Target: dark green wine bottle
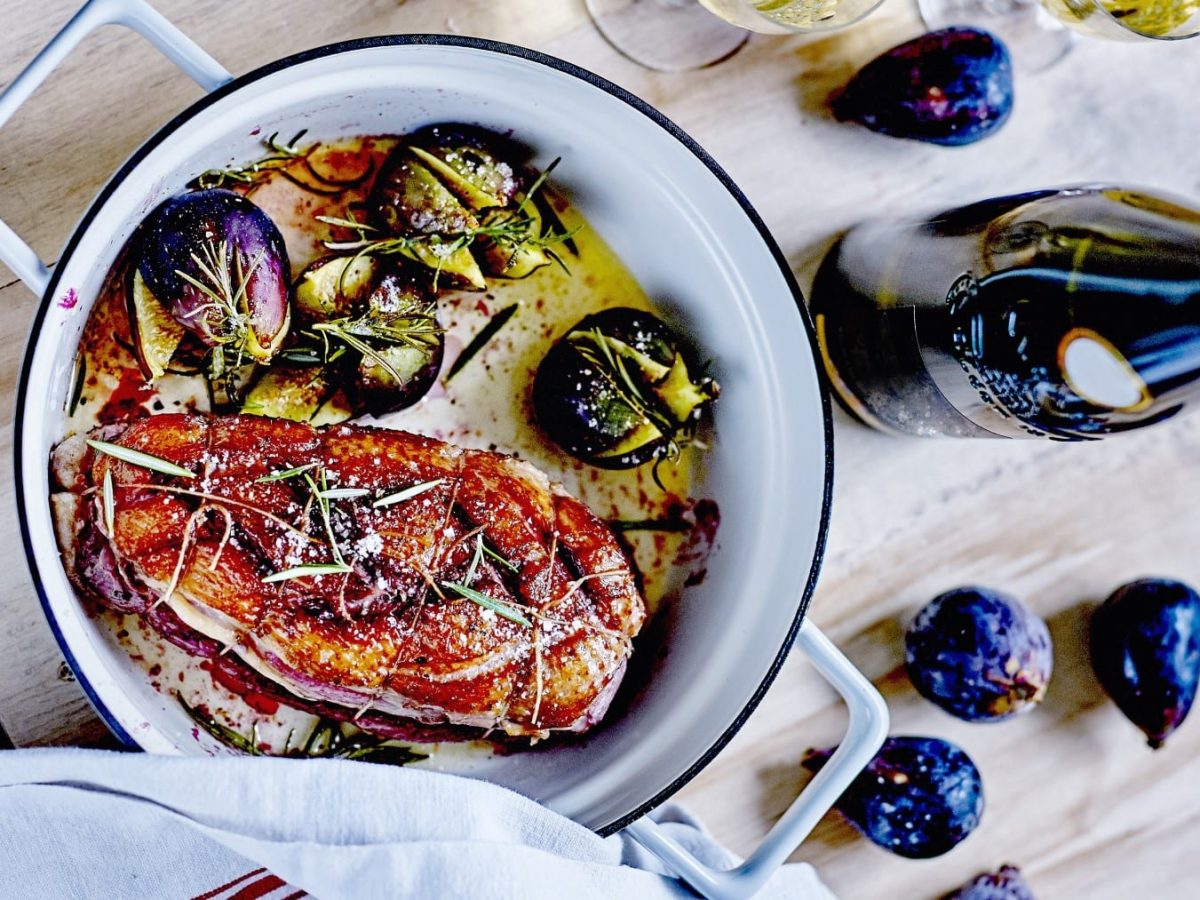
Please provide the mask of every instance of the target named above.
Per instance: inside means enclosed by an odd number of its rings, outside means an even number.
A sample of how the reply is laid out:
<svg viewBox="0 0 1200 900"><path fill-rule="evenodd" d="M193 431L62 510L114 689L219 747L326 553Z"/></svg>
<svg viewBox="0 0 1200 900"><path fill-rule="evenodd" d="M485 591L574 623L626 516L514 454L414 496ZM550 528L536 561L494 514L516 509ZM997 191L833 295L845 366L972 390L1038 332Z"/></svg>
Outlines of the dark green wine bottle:
<svg viewBox="0 0 1200 900"><path fill-rule="evenodd" d="M1178 201L1103 185L1042 191L985 201L918 221L865 223L847 232L824 260L814 283L812 303L825 364L839 398L860 420L885 430L912 435L1039 437L1062 440L1092 439L1172 418L1200 393L1200 213Z"/></svg>

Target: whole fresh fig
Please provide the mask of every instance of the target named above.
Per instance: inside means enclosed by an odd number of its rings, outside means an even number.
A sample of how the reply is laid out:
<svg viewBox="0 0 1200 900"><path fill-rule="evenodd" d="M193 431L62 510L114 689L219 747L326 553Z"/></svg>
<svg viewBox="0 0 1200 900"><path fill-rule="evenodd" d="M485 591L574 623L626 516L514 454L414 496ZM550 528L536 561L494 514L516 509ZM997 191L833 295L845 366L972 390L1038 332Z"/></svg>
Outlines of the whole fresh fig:
<svg viewBox="0 0 1200 900"><path fill-rule="evenodd" d="M214 370L247 362L266 362L275 354L286 335L290 321L289 283L291 275L284 238L267 214L245 197L225 189L191 191L168 199L153 210L140 227L137 251L137 273L155 299L184 327L196 335L222 362Z"/></svg>
<svg viewBox="0 0 1200 900"><path fill-rule="evenodd" d="M1092 664L1100 682L1123 713L1146 734L1150 747L1157 749L1184 720L1195 700L1200 679L1200 595L1185 583L1152 577L1119 587L1094 614L1091 631Z"/></svg>
<svg viewBox="0 0 1200 900"><path fill-rule="evenodd" d="M887 51L861 69L831 103L838 120L855 121L882 134L946 145L970 144L994 133L1010 116L1013 103L1012 63L1007 49L999 39L982 30L955 27L932 32Z"/></svg>
<svg viewBox="0 0 1200 900"><path fill-rule="evenodd" d="M894 737L887 740L877 755L834 805L864 835L879 846L900 856L919 859L937 857L951 850L974 830L983 814L984 802L982 778L975 764L962 749L947 741L925 737ZM830 750L810 751L803 763L810 771L820 771L834 751Z"/></svg>
<svg viewBox="0 0 1200 900"><path fill-rule="evenodd" d="M958 890L948 896L944 900L1036 900L1032 892L1019 869L1010 865L1004 865L997 872L982 874Z"/></svg>
<svg viewBox="0 0 1200 900"><path fill-rule="evenodd" d="M924 697L958 718L968 721L997 721L1030 709L1044 697L1052 671L1052 643L1046 624L1019 599L981 587L963 587L939 595L920 611L906 633L906 669L913 684Z"/></svg>

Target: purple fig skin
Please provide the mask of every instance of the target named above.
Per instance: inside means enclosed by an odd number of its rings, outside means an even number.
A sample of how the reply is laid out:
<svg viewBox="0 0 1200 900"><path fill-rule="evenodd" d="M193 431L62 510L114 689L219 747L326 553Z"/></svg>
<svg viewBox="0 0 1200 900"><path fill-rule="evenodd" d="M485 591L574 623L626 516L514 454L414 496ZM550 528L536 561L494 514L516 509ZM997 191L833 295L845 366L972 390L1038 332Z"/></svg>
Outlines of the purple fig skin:
<svg viewBox="0 0 1200 900"><path fill-rule="evenodd" d="M1030 710L1044 697L1053 669L1052 641L1046 623L1018 599L983 587L962 587L937 596L919 612L906 633L906 669L913 684L924 697L959 719L974 722L999 721Z"/></svg>
<svg viewBox="0 0 1200 900"><path fill-rule="evenodd" d="M860 70L832 102L833 114L841 121L855 121L881 134L950 146L970 144L991 135L1009 119L1013 105L1012 63L1007 49L999 39L982 30L955 27L932 32L888 50Z"/></svg>
<svg viewBox="0 0 1200 900"><path fill-rule="evenodd" d="M982 874L958 890L947 896L944 900L1035 900L1034 894L1018 868L1011 865L1004 865L997 872Z"/></svg>
<svg viewBox="0 0 1200 900"><path fill-rule="evenodd" d="M1119 587L1093 615L1091 634L1092 664L1099 680L1124 715L1145 733L1150 747L1157 750L1185 719L1195 701L1200 683L1200 595L1185 583L1152 577Z"/></svg>
<svg viewBox="0 0 1200 900"><path fill-rule="evenodd" d="M213 189L188 192L162 202L141 225L137 255L139 271L151 292L185 328L197 335L206 346L215 346L230 336L229 320L201 290L180 275L180 271L210 287L212 281L196 260L211 266L224 250L235 293L239 290L238 272L247 273L242 309L246 341L240 349L255 361L264 362L271 358L285 336L290 320L290 267L284 239L271 219L251 201L231 190Z"/></svg>
<svg viewBox="0 0 1200 900"><path fill-rule="evenodd" d="M965 751L946 740L924 737L892 737L834 805L866 837L887 851L910 859L927 859L947 853L965 839L978 825L984 809L983 783L979 771ZM802 764L811 771L820 771L834 750L809 751Z"/></svg>

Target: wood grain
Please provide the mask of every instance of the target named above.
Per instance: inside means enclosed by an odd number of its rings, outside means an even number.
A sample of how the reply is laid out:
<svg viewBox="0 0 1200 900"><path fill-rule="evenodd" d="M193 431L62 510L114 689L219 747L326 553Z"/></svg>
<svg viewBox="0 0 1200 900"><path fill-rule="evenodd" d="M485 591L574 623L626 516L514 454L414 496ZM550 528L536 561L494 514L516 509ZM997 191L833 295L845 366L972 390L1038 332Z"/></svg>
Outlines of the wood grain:
<svg viewBox="0 0 1200 900"><path fill-rule="evenodd" d="M1021 864L1041 898L1200 897L1192 854L1200 838L1200 725L1191 721L1165 749L1153 754L1101 693L1087 663L1084 640L1088 610L1118 584L1142 574L1163 574L1200 583L1200 480L1193 476L1200 440L1200 419L1185 420L1103 443L1073 446L1018 442L927 442L891 439L837 417L837 482L829 550L812 615L889 697L896 733L944 735L968 748L984 772L989 809L977 834L945 858L923 864L893 858L865 843L834 814L799 851L843 898L935 898L977 872L1009 861ZM659 106L708 148L753 200L806 286L816 261L838 232L863 217L911 211L1037 187L1096 179L1139 184L1200 200L1193 101L1200 92L1200 56L1194 44L1139 46L1085 40L1054 70L1019 79L1015 117L996 138L956 151L891 140L831 120L823 99L869 57L921 30L912 7L898 0L850 31L823 38L754 38L734 60L706 71L671 75L647 72L612 51L574 0L356 2L156 0L157 6L236 73L314 45L370 34L426 31L471 33L534 46L593 69ZM0 214L52 260L91 196L138 142L199 93L136 37L108 29L93 36L0 133ZM1056 644L1056 672L1046 703L1032 715L991 727L960 724L918 698L902 675L901 636L908 617L935 592L974 581L1020 594L1049 619ZM843 709L802 659L793 657L737 739L678 797L699 811L722 841L748 852L806 782L798 763L806 747L837 741ZM2 494L0 564L9 575L0 593L0 721L16 744L93 742L103 734L76 685L60 676L61 656L44 623L20 550L11 488ZM74 11L70 0L9 0L0 11L0 84L10 80ZM13 396L24 342L37 300L0 267L0 332L10 350L0 361L0 392ZM0 410L0 478L11 485L12 408Z"/></svg>

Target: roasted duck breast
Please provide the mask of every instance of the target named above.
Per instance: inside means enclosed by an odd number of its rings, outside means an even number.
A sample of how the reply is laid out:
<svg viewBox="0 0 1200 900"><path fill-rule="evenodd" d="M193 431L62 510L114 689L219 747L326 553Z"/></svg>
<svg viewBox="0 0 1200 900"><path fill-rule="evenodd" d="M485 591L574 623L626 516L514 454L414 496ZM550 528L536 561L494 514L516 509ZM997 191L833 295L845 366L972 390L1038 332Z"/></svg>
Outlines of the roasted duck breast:
<svg viewBox="0 0 1200 900"><path fill-rule="evenodd" d="M346 425L327 428L247 416L159 415L69 438L53 451L54 504L63 561L78 591L112 609L141 614L176 644L228 650L261 677L314 709L340 708L367 722L391 718L433 725L449 724L531 738L586 730L603 716L619 682L645 611L630 561L606 525L528 462L402 432Z"/></svg>

